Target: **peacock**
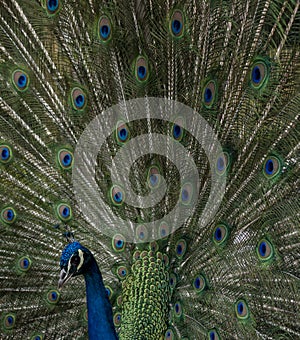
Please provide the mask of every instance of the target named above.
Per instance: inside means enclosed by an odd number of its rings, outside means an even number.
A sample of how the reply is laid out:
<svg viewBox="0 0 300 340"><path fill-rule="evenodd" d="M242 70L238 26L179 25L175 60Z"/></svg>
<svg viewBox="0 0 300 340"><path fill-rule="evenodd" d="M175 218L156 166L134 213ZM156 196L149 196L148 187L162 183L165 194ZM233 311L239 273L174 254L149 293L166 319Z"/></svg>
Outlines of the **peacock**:
<svg viewBox="0 0 300 340"><path fill-rule="evenodd" d="M197 1L169 0L0 0L0 339L122 339L127 340L220 339L300 339L300 62L300 0L201 0Z"/></svg>

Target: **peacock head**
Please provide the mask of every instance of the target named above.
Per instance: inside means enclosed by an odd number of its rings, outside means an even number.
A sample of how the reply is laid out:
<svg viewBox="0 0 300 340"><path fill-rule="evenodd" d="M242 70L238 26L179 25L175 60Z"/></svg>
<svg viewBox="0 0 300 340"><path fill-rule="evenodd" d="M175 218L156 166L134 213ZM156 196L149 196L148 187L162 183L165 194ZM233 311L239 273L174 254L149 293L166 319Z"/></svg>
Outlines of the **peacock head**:
<svg viewBox="0 0 300 340"><path fill-rule="evenodd" d="M58 285L59 288L63 288L61 287L74 276L83 275L88 267L89 267L89 263L92 259L92 255L90 251L86 248L82 246L79 242L72 242L65 247L62 253L60 260L60 264L61 270Z"/></svg>

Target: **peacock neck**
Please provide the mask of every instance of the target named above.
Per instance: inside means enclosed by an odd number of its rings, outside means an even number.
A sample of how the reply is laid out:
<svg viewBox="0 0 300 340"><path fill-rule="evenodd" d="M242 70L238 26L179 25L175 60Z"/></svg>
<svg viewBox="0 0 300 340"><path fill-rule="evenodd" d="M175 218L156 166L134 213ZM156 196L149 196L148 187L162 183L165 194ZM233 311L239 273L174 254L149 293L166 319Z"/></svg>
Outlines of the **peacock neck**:
<svg viewBox="0 0 300 340"><path fill-rule="evenodd" d="M87 300L88 316L88 331L90 340L104 340L102 339L110 340L114 340L118 339L116 332L114 327L113 320L112 308L107 295L100 271L96 262L92 257L89 271L85 273L86 291Z"/></svg>

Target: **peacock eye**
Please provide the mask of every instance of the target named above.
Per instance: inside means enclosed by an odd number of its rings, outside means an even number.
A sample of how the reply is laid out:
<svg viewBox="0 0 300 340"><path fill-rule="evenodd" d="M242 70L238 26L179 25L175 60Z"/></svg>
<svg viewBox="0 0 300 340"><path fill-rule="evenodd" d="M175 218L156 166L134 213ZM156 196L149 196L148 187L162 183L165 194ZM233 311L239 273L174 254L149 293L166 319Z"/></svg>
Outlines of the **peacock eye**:
<svg viewBox="0 0 300 340"><path fill-rule="evenodd" d="M180 196L182 204L185 205L191 204L190 203L192 199L193 191L192 185L190 183L186 183L182 186L181 191L181 196Z"/></svg>
<svg viewBox="0 0 300 340"><path fill-rule="evenodd" d="M12 207L8 207L8 208L3 209L1 213L1 217L2 221L8 224L12 224L16 219L16 213L14 209Z"/></svg>
<svg viewBox="0 0 300 340"><path fill-rule="evenodd" d="M69 221L72 217L72 212L71 208L68 204L62 203L64 204L59 204L57 207L57 214L60 219L65 222Z"/></svg>
<svg viewBox="0 0 300 340"><path fill-rule="evenodd" d="M220 338L218 333L217 330L213 329L209 331L208 334L208 339L211 340L219 340Z"/></svg>
<svg viewBox="0 0 300 340"><path fill-rule="evenodd" d="M69 170L73 165L73 153L70 151L66 149L60 149L58 153L58 160L60 167L64 170Z"/></svg>
<svg viewBox="0 0 300 340"><path fill-rule="evenodd" d="M147 80L148 78L148 61L143 57L141 56L137 58L135 65L135 75L138 81L143 82Z"/></svg>
<svg viewBox="0 0 300 340"><path fill-rule="evenodd" d="M266 62L259 60L252 65L250 78L251 80L251 84L255 89L259 89L264 85L266 84L268 77L268 68Z"/></svg>
<svg viewBox="0 0 300 340"><path fill-rule="evenodd" d="M173 273L171 273L170 276L169 281L169 285L172 291L176 286L177 282L177 278L175 274Z"/></svg>
<svg viewBox="0 0 300 340"><path fill-rule="evenodd" d="M53 15L57 13L59 11L60 7L60 0L46 0L46 7L48 14Z"/></svg>
<svg viewBox="0 0 300 340"><path fill-rule="evenodd" d="M138 227L137 225L136 232L136 237L139 242L146 242L148 239L148 230L145 225L139 225Z"/></svg>
<svg viewBox="0 0 300 340"><path fill-rule="evenodd" d="M86 105L86 96L82 89L76 87L76 88L73 89L71 93L71 99L72 105L75 110L80 111L84 109Z"/></svg>
<svg viewBox="0 0 300 340"><path fill-rule="evenodd" d="M30 258L26 256L25 256L21 258L20 258L18 262L18 267L20 271L25 272L29 270L31 266L31 262L32 263Z"/></svg>
<svg viewBox="0 0 300 340"><path fill-rule="evenodd" d="M247 304L244 300L238 300L235 305L235 310L236 314L239 319L247 319L249 316L249 312Z"/></svg>
<svg viewBox="0 0 300 340"><path fill-rule="evenodd" d="M99 20L99 37L102 42L108 42L111 38L112 29L111 27L111 23L108 17L104 16L102 16Z"/></svg>
<svg viewBox="0 0 300 340"><path fill-rule="evenodd" d="M158 187L160 183L160 171L158 167L156 166L151 166L149 170L148 171L148 183L149 187L153 189Z"/></svg>
<svg viewBox="0 0 300 340"><path fill-rule="evenodd" d="M123 204L125 197L125 193L123 189L119 186L118 185L114 185L111 189L110 191L111 199L114 205L119 206Z"/></svg>
<svg viewBox="0 0 300 340"><path fill-rule="evenodd" d="M12 159L12 152L11 148L7 145L3 145L5 144L1 145L0 146L0 163L6 164L7 163Z"/></svg>
<svg viewBox="0 0 300 340"><path fill-rule="evenodd" d="M107 297L110 299L112 298L113 292L112 288L109 286L105 286L105 289Z"/></svg>
<svg viewBox="0 0 300 340"><path fill-rule="evenodd" d="M51 304L55 304L59 301L60 293L56 290L52 289L54 290L50 290L47 294L47 301Z"/></svg>
<svg viewBox="0 0 300 340"><path fill-rule="evenodd" d="M224 243L227 240L228 236L228 227L224 224L218 224L215 228L213 234L213 240L216 245L220 245Z"/></svg>
<svg viewBox="0 0 300 340"><path fill-rule="evenodd" d="M257 248L257 252L258 256L261 261L266 261L272 258L274 254L273 247L271 243L267 240L266 239L262 239L258 244Z"/></svg>
<svg viewBox="0 0 300 340"><path fill-rule="evenodd" d="M117 268L117 274L118 278L122 280L126 278L128 270L127 269L125 266L121 266Z"/></svg>
<svg viewBox="0 0 300 340"><path fill-rule="evenodd" d="M164 339L167 340L173 340L175 339L175 335L174 331L170 328L165 332L165 336Z"/></svg>
<svg viewBox="0 0 300 340"><path fill-rule="evenodd" d="M13 74L12 81L13 79L13 84L17 90L22 92L28 89L29 82L29 78L27 74L23 71L20 70L16 70Z"/></svg>
<svg viewBox="0 0 300 340"><path fill-rule="evenodd" d="M209 80L205 85L203 90L202 97L203 103L206 108L211 108L213 105L216 99L216 85L215 81L211 80Z"/></svg>
<svg viewBox="0 0 300 340"><path fill-rule="evenodd" d="M168 225L164 222L162 222L159 227L159 231L158 234L159 238L166 238L170 233L170 229Z"/></svg>
<svg viewBox="0 0 300 340"><path fill-rule="evenodd" d="M79 265L80 261L80 257L77 255L73 255L75 256L72 256L70 261L71 265L73 265L77 267Z"/></svg>
<svg viewBox="0 0 300 340"><path fill-rule="evenodd" d="M184 21L182 12L178 10L175 10L171 18L170 24L170 28L171 32L174 37L179 38L183 36L184 30Z"/></svg>
<svg viewBox="0 0 300 340"><path fill-rule="evenodd" d="M219 154L216 161L216 171L218 175L223 175L228 170L230 158L229 154L226 152L222 152L224 153Z"/></svg>
<svg viewBox="0 0 300 340"><path fill-rule="evenodd" d="M193 282L193 286L196 292L199 293L200 293L205 290L207 286L205 277L201 274L196 277L195 278Z"/></svg>
<svg viewBox="0 0 300 340"><path fill-rule="evenodd" d="M130 136L130 132L127 125L123 122L121 121L117 123L116 134L117 141L119 144L123 144L127 142L129 140Z"/></svg>
<svg viewBox="0 0 300 340"><path fill-rule="evenodd" d="M125 243L125 238L120 234L115 234L112 240L112 245L113 249L117 252L121 252L125 249L126 241Z"/></svg>
<svg viewBox="0 0 300 340"><path fill-rule="evenodd" d="M15 326L15 322L16 320L15 315L10 313L10 314L5 315L4 320L4 328L8 330L13 328Z"/></svg>
<svg viewBox="0 0 300 340"><path fill-rule="evenodd" d="M273 156L268 156L264 163L264 173L266 177L270 179L275 177L280 173L281 169L281 163L279 159L277 157Z"/></svg>
<svg viewBox="0 0 300 340"><path fill-rule="evenodd" d="M176 244L175 249L177 258L181 259L184 255L186 251L187 246L186 245L186 241L182 239L183 240L179 240Z"/></svg>
<svg viewBox="0 0 300 340"><path fill-rule="evenodd" d="M121 314L122 313L118 312L114 314L113 320L114 324L116 327L120 326L121 322Z"/></svg>
<svg viewBox="0 0 300 340"><path fill-rule="evenodd" d="M174 306L174 315L178 318L180 318L181 317L183 312L182 309L181 303L178 301L177 301Z"/></svg>
<svg viewBox="0 0 300 340"><path fill-rule="evenodd" d="M184 135L184 126L185 126L183 118L179 117L174 121L174 123L172 127L172 137L177 141L181 141L183 139Z"/></svg>

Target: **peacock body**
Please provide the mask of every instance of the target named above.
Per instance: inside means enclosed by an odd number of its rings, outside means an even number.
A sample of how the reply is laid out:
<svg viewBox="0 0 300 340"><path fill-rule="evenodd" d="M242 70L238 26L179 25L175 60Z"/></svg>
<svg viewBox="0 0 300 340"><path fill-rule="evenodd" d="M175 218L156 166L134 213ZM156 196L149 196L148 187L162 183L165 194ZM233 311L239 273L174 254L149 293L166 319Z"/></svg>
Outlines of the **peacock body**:
<svg viewBox="0 0 300 340"><path fill-rule="evenodd" d="M300 0L210 1L148 1L0 0L0 234L0 329L1 339L210 339L300 339L300 207L299 192L300 129L299 118L300 96Z"/></svg>

